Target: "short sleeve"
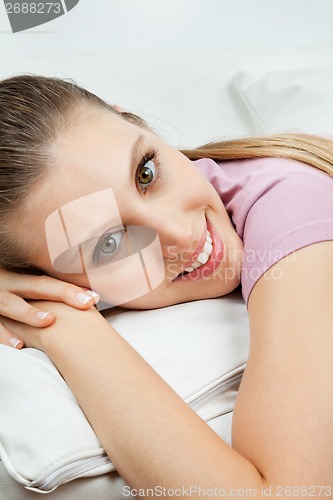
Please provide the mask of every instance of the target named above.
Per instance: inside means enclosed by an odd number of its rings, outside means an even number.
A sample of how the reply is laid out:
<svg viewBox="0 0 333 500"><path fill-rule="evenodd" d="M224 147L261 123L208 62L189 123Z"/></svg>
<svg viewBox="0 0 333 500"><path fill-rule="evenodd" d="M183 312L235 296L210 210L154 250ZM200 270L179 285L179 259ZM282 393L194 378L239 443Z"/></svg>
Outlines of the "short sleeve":
<svg viewBox="0 0 333 500"><path fill-rule="evenodd" d="M313 171L294 171L273 183L261 194L249 210L245 221L243 238L244 246L244 252L241 279L243 297L247 305L253 286L267 270L281 259L304 247L314 243L333 239L333 178L327 174L313 168Z"/></svg>

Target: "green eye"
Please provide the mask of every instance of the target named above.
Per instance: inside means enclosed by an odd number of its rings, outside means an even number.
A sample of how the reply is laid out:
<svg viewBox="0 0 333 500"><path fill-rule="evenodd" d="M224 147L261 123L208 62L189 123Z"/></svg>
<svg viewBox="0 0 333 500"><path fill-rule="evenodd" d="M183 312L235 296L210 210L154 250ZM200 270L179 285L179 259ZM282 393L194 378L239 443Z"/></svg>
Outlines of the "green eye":
<svg viewBox="0 0 333 500"><path fill-rule="evenodd" d="M117 248L117 244L115 238L114 238L111 236L110 236L107 241L106 241L102 244L100 249L102 253L109 254L113 252Z"/></svg>
<svg viewBox="0 0 333 500"><path fill-rule="evenodd" d="M95 248L93 253L92 260L94 264L104 263L104 261L113 259L118 253L122 246L125 230L116 231L112 230L108 230L104 235L102 235Z"/></svg>
<svg viewBox="0 0 333 500"><path fill-rule="evenodd" d="M146 191L144 190L154 181L156 173L156 168L154 162L153 162L151 157L149 158L145 158L143 163L138 167L136 174L137 181L138 185L142 188L142 191Z"/></svg>

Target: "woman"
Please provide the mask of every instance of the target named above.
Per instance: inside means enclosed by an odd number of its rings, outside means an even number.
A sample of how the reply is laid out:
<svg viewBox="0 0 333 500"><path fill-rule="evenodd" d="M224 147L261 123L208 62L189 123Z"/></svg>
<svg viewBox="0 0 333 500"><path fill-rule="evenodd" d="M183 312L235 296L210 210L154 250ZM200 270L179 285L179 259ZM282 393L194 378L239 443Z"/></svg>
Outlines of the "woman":
<svg viewBox="0 0 333 500"><path fill-rule="evenodd" d="M193 151L176 151L154 134L140 118L112 107L73 83L44 77L20 76L0 83L1 199L1 264L2 269L1 339L4 344L41 348L51 359L70 386L110 458L127 483L147 495L147 488L179 489L180 495L198 498L211 488L209 496L244 496L244 489L252 490L251 496L330 496L333 473L332 387L333 319L330 310L330 284L333 278L333 143L329 139L300 135L247 139L206 145ZM233 415L232 448L222 441L167 385L92 306L100 296L111 303L139 309L161 307L181 302L225 295L240 285L248 307L252 346ZM145 262L145 250L152 241L157 241L156 254ZM141 272L150 284L149 290L135 289ZM153 236L147 239L145 232L133 233L131 228L150 228ZM130 258L141 256L133 265Z"/></svg>

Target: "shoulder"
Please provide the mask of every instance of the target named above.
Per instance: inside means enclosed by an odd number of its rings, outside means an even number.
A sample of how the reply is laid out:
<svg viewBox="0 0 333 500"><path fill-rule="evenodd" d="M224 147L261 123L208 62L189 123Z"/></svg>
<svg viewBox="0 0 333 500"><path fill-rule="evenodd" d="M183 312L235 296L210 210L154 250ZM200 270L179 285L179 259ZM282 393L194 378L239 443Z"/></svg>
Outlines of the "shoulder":
<svg viewBox="0 0 333 500"><path fill-rule="evenodd" d="M266 157L268 158L222 161L216 162L207 158L195 161L196 166L215 188L220 196L229 214L234 220L238 234L242 239L247 215L252 215L259 204L267 205L285 202L293 202L290 193L296 193L299 198L308 194L308 190L313 190L314 186L318 189L330 191L333 187L333 178L318 169L295 160Z"/></svg>
<svg viewBox="0 0 333 500"><path fill-rule="evenodd" d="M242 282L244 299L247 300L255 283L272 265L293 252L313 243L328 240L333 240L333 178L327 174L314 168L296 162L292 162L295 166L291 166L268 185L262 189L259 196L252 200L244 220L243 236L244 248L244 258Z"/></svg>

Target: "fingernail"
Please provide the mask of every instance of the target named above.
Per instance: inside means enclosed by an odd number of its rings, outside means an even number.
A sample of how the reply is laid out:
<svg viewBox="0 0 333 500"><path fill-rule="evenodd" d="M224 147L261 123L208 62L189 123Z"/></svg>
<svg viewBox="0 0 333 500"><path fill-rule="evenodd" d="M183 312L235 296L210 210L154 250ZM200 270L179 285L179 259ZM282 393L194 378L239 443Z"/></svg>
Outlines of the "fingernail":
<svg viewBox="0 0 333 500"><path fill-rule="evenodd" d="M87 290L84 292L90 295L95 299L95 303L97 303L100 299L100 295L97 293L91 290Z"/></svg>
<svg viewBox="0 0 333 500"><path fill-rule="evenodd" d="M90 300L91 300L92 296L81 292L76 295L76 298L80 303L85 304Z"/></svg>
<svg viewBox="0 0 333 500"><path fill-rule="evenodd" d="M24 342L23 341L16 338L10 338L9 341L10 345L15 348L17 347L20 342Z"/></svg>
<svg viewBox="0 0 333 500"><path fill-rule="evenodd" d="M46 318L49 314L52 314L48 312L43 312L39 311L41 312L37 312L37 317L42 320Z"/></svg>

